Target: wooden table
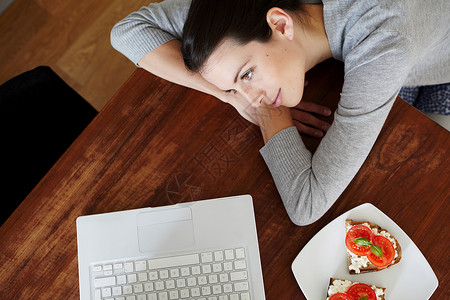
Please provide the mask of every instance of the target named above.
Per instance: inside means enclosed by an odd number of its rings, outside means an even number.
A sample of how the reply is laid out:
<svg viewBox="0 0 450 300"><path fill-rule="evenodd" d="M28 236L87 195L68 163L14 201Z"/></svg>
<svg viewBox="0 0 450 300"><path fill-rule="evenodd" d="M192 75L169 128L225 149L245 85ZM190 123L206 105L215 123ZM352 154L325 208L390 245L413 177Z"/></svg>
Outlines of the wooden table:
<svg viewBox="0 0 450 300"><path fill-rule="evenodd" d="M297 227L289 220L270 175L258 151L263 144L258 128L242 120L232 108L204 94L175 85L155 77L142 70L137 69L96 118L0 229L0 299L79 299L75 218L81 215L107 212L249 193L253 196L267 299L305 299L290 269L291 262L314 234L339 215L360 204L367 202L374 204L391 218L409 235L426 257L439 279L439 286L431 299L449 299L449 237L448 226L450 189L449 170L450 134L398 98L370 155L360 171L336 203L320 220L309 226ZM308 73L310 84L306 89L304 99L336 106L342 84L342 65L334 61L327 61ZM305 142L311 151L317 147L318 140L305 137Z"/></svg>

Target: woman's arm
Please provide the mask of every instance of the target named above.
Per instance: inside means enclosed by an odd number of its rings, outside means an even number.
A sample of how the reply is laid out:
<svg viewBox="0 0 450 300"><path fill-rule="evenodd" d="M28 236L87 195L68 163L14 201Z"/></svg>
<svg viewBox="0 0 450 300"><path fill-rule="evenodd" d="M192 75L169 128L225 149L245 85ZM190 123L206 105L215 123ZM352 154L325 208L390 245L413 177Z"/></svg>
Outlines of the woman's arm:
<svg viewBox="0 0 450 300"><path fill-rule="evenodd" d="M114 48L126 56L137 65L158 76L172 82L210 94L224 102L231 104L243 117L254 124L258 124L253 108L245 99L238 94L226 93L205 80L201 75L192 73L187 70L182 59L180 48L180 41L184 24L190 5L191 0L168 0L158 3L151 3L148 7L143 7L138 11L131 14L116 24L111 33L111 42ZM313 113L321 115L329 115L329 109L313 103L301 103L297 109L293 110L294 118L299 122L295 124L300 131L312 136L321 137L330 125L308 113Z"/></svg>
<svg viewBox="0 0 450 300"><path fill-rule="evenodd" d="M189 0L167 0L156 3L151 3L147 6L142 7L140 10L132 13L119 22L112 28L111 35L111 42L112 46L136 64L148 53L169 41L181 39L183 27L188 13L191 1Z"/></svg>
<svg viewBox="0 0 450 300"><path fill-rule="evenodd" d="M169 81L213 95L218 97L221 91L215 86L207 81L200 75L189 71L185 66L182 58L180 49L181 43L177 40L172 40L162 45L145 55L138 61L138 65L155 75Z"/></svg>
<svg viewBox="0 0 450 300"><path fill-rule="evenodd" d="M245 100L237 95L230 93L226 93L204 79L201 75L190 72L185 67L180 50L182 31L190 5L191 0L167 0L159 3L151 3L148 7L143 7L138 11L131 14L116 24L111 32L111 42L114 48L123 54L137 65L157 76L178 84L204 92L234 106L243 117L252 122L256 122Z"/></svg>
<svg viewBox="0 0 450 300"><path fill-rule="evenodd" d="M379 133L399 91L408 73L409 57L400 49L405 49L401 41L396 40L395 35L387 35L372 36L372 40L377 45L393 43L392 47L367 48L371 55L356 49L346 57L346 68L345 81L338 107L335 113L334 122L324 137L313 156L306 148L296 128L290 127L280 131L273 136L260 151L270 171L291 220L298 225L308 225L319 219L335 202L356 174L364 162L377 138Z"/></svg>

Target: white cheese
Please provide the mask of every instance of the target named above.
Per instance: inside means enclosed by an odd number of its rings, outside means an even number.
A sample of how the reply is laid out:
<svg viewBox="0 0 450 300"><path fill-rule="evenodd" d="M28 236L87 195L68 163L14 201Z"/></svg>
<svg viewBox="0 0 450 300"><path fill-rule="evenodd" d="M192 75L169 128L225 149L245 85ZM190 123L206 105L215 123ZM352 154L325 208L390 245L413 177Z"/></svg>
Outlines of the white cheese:
<svg viewBox="0 0 450 300"><path fill-rule="evenodd" d="M348 280L341 280L337 279L332 282L328 289L328 295L327 300L333 295L337 293L346 293L350 286L359 282L352 282ZM374 284L370 287L374 290L377 297L377 300L381 300L383 295L384 295L383 289L377 288Z"/></svg>
<svg viewBox="0 0 450 300"><path fill-rule="evenodd" d="M330 296L337 293L345 293L352 284L352 282L348 280L335 280L334 279L333 284L330 285L328 291L328 296Z"/></svg>
<svg viewBox="0 0 450 300"><path fill-rule="evenodd" d="M358 274L360 273L360 269L363 268L367 267L370 262L366 256L360 256L355 254L351 252L347 249L347 252L350 256L350 260L351 264L349 266L349 270L353 270Z"/></svg>
<svg viewBox="0 0 450 300"><path fill-rule="evenodd" d="M349 270L353 270L358 274L360 273L360 269L363 268L367 267L370 262L366 256L360 256L353 253L347 249L347 253L348 253L350 257L350 261ZM395 254L394 259L398 257L398 253L396 249L396 243L394 238L387 232L383 230L379 232L378 233L378 228L373 228L367 223L363 223L360 225L363 225L369 228L376 235L380 235L390 240L393 244L395 250ZM347 223L346 224L346 231L347 233L349 229L354 226Z"/></svg>

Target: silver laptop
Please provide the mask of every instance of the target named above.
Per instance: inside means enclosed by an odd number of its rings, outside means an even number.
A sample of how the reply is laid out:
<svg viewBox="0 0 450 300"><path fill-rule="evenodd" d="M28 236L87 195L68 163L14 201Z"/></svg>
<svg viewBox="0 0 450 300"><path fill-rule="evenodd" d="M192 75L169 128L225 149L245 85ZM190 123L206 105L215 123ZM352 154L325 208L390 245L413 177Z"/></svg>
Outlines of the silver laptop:
<svg viewBox="0 0 450 300"><path fill-rule="evenodd" d="M79 217L77 222L78 255L79 269L80 299L148 300L196 299L209 300L261 300L265 297L252 198L248 195L183 203L167 206L132 210Z"/></svg>

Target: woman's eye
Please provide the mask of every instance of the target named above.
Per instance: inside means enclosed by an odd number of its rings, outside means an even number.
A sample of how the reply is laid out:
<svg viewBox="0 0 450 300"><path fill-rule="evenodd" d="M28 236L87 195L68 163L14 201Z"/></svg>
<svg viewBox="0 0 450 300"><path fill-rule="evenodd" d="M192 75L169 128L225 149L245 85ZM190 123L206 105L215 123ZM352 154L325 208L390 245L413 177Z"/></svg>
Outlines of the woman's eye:
<svg viewBox="0 0 450 300"><path fill-rule="evenodd" d="M232 93L236 94L236 90L232 89L228 90L226 90L225 93Z"/></svg>
<svg viewBox="0 0 450 300"><path fill-rule="evenodd" d="M241 78L243 80L249 80L251 79L253 75L253 71L251 70L247 71Z"/></svg>

